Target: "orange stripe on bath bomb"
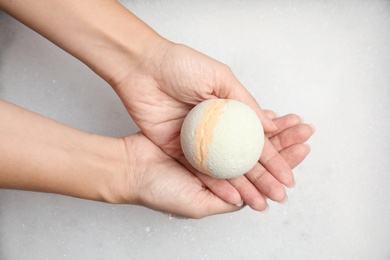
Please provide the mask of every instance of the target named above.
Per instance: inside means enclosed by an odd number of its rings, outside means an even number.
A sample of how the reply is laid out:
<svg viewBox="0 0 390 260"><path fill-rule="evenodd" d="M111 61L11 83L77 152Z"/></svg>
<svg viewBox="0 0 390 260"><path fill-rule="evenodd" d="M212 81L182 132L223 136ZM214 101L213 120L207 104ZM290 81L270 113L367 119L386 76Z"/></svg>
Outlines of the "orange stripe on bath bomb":
<svg viewBox="0 0 390 260"><path fill-rule="evenodd" d="M198 166L201 172L211 175L206 164L206 160L209 152L209 147L213 140L214 131L223 113L223 109L224 105L229 101L225 99L218 99L209 104L204 110L202 116L198 125L196 129L196 138L194 147L195 149L195 159Z"/></svg>

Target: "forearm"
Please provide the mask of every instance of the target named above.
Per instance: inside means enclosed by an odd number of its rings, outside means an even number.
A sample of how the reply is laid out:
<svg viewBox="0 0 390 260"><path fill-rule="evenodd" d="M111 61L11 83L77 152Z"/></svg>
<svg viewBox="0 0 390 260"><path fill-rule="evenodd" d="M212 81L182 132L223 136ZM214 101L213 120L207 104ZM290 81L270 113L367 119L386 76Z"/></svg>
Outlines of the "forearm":
<svg viewBox="0 0 390 260"><path fill-rule="evenodd" d="M142 62L154 47L165 40L115 0L85 0L81 1L75 0L36 0L32 1L18 0L0 0L0 8L45 37L86 64L105 80L109 82L120 73L136 67Z"/></svg>
<svg viewBox="0 0 390 260"><path fill-rule="evenodd" d="M122 166L121 150L124 145L121 140L86 133L69 127L6 102L0 100L0 188L19 189L55 193L67 195L81 198L112 202L117 201L116 194L113 194L115 183Z"/></svg>

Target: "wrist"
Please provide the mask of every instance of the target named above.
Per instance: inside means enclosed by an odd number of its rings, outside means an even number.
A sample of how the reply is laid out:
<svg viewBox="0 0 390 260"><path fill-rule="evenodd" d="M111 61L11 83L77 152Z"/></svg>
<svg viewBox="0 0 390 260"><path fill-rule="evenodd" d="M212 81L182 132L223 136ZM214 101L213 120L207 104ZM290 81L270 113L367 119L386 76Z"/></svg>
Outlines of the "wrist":
<svg viewBox="0 0 390 260"><path fill-rule="evenodd" d="M156 158L154 152L156 148L155 145L140 132L139 133L117 139L118 154L121 159L120 167L116 171L115 177L111 178L112 181L110 190L114 192L109 196L115 200L109 202L125 204L147 205L148 198L156 191L148 185L150 185L150 178L155 172L156 165L162 165L164 161L159 161L159 157Z"/></svg>
<svg viewBox="0 0 390 260"><path fill-rule="evenodd" d="M96 38L101 41L101 46L96 46L88 52L77 53L77 56L101 77L112 86L115 87L117 82L126 75L144 68L144 66L159 49L162 46L169 42L146 24L122 6L118 4L117 19L113 19L110 24L106 24L97 28L95 35L90 37L92 41L96 42ZM98 52L99 57L95 57Z"/></svg>
<svg viewBox="0 0 390 260"><path fill-rule="evenodd" d="M128 203L128 201L124 201L121 190L122 183L124 182L125 173L127 172L127 159L123 142L120 138L115 138L96 135L91 135L87 145L83 144L84 148L79 155L74 154L75 159L80 156L84 156L81 163L85 168L81 176L85 178L83 182L87 186L85 194L79 196L82 198L117 204L118 203Z"/></svg>
<svg viewBox="0 0 390 260"><path fill-rule="evenodd" d="M137 134L115 139L116 153L117 162L119 162L108 186L109 194L107 197L111 199L109 202L119 204L140 204L140 196L139 177L139 173L146 164L139 155L140 155L142 148L138 146L137 138L138 134Z"/></svg>
<svg viewBox="0 0 390 260"><path fill-rule="evenodd" d="M71 32L75 34L75 41L70 41L68 45L66 40L62 39L59 41L59 45L83 62L112 86L116 87L116 81L121 79L124 75L143 67L143 64L153 56L156 49L168 41L119 3L115 1L105 1L104 3L88 2L84 8L80 8L84 13L82 14L74 13L74 19L78 19L82 16L86 17L78 23L82 30L75 30ZM77 42L80 38L82 41ZM76 37L81 35L83 37Z"/></svg>
<svg viewBox="0 0 390 260"><path fill-rule="evenodd" d="M118 2L113 0L98 1L92 0L79 1L75 0L64 1L54 0L49 1L43 0L34 1L6 1L6 4L0 1L0 8L60 47L83 62L109 83L125 70L134 69L147 58L149 52L162 42L167 41Z"/></svg>

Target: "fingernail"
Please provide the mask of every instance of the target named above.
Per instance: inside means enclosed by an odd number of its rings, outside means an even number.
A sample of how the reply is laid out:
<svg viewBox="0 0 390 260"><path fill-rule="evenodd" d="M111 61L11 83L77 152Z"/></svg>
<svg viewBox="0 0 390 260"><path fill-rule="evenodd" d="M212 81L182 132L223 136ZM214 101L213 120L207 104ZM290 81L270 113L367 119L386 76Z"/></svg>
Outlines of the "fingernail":
<svg viewBox="0 0 390 260"><path fill-rule="evenodd" d="M296 183L294 179L291 184L287 185L284 185L289 188L294 188L296 185Z"/></svg>
<svg viewBox="0 0 390 260"><path fill-rule="evenodd" d="M244 202L242 199L240 202L236 204L236 206L241 207L243 206Z"/></svg>
<svg viewBox="0 0 390 260"><path fill-rule="evenodd" d="M314 134L316 131L316 127L312 124L308 124L312 129Z"/></svg>
<svg viewBox="0 0 390 260"><path fill-rule="evenodd" d="M269 205L267 205L267 206L264 210L260 211L263 213L267 213L269 210Z"/></svg>
<svg viewBox="0 0 390 260"><path fill-rule="evenodd" d="M288 200L288 196L286 195L284 199L280 202L278 203L282 204L286 204Z"/></svg>
<svg viewBox="0 0 390 260"><path fill-rule="evenodd" d="M287 187L291 189L294 188L295 188L296 184L295 180L291 185L287 186Z"/></svg>

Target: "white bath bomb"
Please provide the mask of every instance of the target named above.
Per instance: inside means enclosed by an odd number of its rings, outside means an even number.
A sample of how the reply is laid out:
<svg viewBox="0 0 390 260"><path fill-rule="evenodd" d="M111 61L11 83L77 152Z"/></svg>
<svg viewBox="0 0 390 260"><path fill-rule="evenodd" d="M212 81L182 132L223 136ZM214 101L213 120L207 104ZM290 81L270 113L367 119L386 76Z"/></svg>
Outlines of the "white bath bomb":
<svg viewBox="0 0 390 260"><path fill-rule="evenodd" d="M184 121L181 130L181 144L183 152L185 156L192 166L202 173L207 174L216 178L227 179L237 177L244 174L253 168L259 159L264 145L264 133L262 125L256 113L248 106L238 101L227 99L211 99L200 103L189 112Z"/></svg>

